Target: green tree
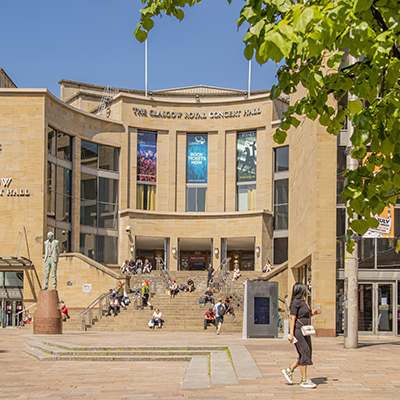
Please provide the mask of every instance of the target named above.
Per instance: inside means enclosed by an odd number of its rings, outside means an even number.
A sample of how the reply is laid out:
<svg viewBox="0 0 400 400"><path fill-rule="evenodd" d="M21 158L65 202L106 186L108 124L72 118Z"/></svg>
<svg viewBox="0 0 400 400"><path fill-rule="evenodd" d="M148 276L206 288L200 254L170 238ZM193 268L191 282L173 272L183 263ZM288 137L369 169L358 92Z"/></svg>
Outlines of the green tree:
<svg viewBox="0 0 400 400"><path fill-rule="evenodd" d="M276 143L283 143L290 128L299 126L301 115L317 121L331 134L337 135L347 117L353 127L351 156L359 161L358 169L345 171L345 184L342 196L346 202L350 223L347 235L349 252L353 249L352 234L363 235L371 227L379 226L373 215L380 214L388 204L395 204L400 192L400 121L399 117L400 101L399 79L400 73L400 49L398 40L400 31L400 1L393 0L247 0L240 13L238 27L245 23L249 25L243 40L245 44L244 54L247 59L255 58L261 65L271 59L281 65L278 71L278 84L271 88L271 99L277 98L282 93L289 95L297 91L300 84L306 89L305 96L290 106L274 136ZM164 13L183 20L185 6L193 6L202 0L144 0L140 20L134 32L138 41L144 41L154 24L154 18ZM346 96L350 99L345 106L334 108L328 105L328 99L331 95L338 102ZM350 55L356 61L347 64Z"/></svg>

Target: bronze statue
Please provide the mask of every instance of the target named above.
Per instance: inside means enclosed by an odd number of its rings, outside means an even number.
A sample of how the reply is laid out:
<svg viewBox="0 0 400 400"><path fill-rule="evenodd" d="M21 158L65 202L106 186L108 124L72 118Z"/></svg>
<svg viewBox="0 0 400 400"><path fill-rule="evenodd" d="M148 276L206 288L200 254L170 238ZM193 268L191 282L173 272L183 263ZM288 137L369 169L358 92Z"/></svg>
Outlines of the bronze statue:
<svg viewBox="0 0 400 400"><path fill-rule="evenodd" d="M49 275L51 269L52 277L52 289L56 291L57 285L57 279L56 274L57 270L57 266L59 255L59 242L53 238L54 236L52 232L48 232L47 237L49 238L44 243L45 247L44 266L45 266L43 290L47 290L49 282Z"/></svg>

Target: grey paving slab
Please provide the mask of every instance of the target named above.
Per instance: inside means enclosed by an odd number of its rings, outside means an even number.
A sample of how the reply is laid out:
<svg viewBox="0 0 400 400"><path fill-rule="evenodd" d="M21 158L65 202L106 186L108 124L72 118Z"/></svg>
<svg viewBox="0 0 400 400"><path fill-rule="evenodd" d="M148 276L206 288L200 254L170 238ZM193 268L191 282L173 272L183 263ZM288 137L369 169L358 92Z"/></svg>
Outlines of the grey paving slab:
<svg viewBox="0 0 400 400"><path fill-rule="evenodd" d="M190 362L184 379L181 384L182 389L201 389L210 388L209 363L207 356L193 356L191 362Z"/></svg>
<svg viewBox="0 0 400 400"><path fill-rule="evenodd" d="M218 352L211 352L210 357L210 371L211 375L210 377L211 385L216 385L220 384L224 385L235 384L239 384L232 364L229 358L227 353L224 351L220 351Z"/></svg>
<svg viewBox="0 0 400 400"><path fill-rule="evenodd" d="M229 346L228 349L230 353L235 371L238 379L261 378L263 376L252 356L245 346Z"/></svg>

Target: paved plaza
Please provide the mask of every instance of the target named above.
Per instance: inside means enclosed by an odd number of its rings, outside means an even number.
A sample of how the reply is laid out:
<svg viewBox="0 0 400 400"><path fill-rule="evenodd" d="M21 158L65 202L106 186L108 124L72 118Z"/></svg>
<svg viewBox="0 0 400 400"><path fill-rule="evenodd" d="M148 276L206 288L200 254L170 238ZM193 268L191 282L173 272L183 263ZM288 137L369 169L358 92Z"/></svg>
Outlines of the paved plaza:
<svg viewBox="0 0 400 400"><path fill-rule="evenodd" d="M360 348L355 350L343 349L343 338L313 338L313 366L309 368L309 377L320 386L315 389L303 389L299 387L300 374L298 370L294 373L296 384L288 386L280 371L294 360L296 353L293 345L282 339L242 339L240 334L223 333L219 336L212 330L196 333L177 333L158 331L128 332L69 332L62 335L33 336L31 330L3 329L0 333L0 399L13 399L48 398L55 399L179 399L325 399L400 399L400 339L391 337L374 338L360 337ZM99 361L53 360L41 361L21 350L28 348L29 341L44 339L49 341L66 343L79 348L87 346L122 347L129 346L141 349L161 347L165 348L214 346L231 349L231 354L225 351L214 352L207 359L207 366L202 362L195 364L191 361ZM207 388L195 388L189 383L200 374L208 375L211 385ZM220 359L222 354L228 354L229 363Z"/></svg>

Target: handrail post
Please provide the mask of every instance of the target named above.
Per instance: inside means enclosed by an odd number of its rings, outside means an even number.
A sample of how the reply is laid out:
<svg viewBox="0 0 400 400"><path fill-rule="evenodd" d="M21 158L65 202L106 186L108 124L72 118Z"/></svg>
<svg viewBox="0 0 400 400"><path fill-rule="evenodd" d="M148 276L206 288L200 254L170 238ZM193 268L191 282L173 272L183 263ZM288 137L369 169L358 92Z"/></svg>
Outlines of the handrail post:
<svg viewBox="0 0 400 400"><path fill-rule="evenodd" d="M93 309L90 309L89 314L89 326L92 326L93 318Z"/></svg>
<svg viewBox="0 0 400 400"><path fill-rule="evenodd" d="M101 319L103 315L103 299L101 299L99 303L99 319Z"/></svg>
<svg viewBox="0 0 400 400"><path fill-rule="evenodd" d="M85 331L86 329L86 316L84 313L82 316L82 331Z"/></svg>

